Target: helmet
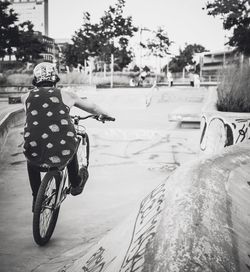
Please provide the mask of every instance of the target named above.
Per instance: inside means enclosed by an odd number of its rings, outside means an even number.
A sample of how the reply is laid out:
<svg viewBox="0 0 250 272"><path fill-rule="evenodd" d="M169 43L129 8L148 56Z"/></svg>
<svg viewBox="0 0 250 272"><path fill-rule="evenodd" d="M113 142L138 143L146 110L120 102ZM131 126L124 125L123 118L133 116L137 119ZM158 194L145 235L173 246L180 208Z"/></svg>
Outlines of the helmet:
<svg viewBox="0 0 250 272"><path fill-rule="evenodd" d="M34 77L33 84L36 85L42 82L50 82L55 84L56 83L60 80L58 74L56 67L51 63L47 62L42 62L35 66L33 73Z"/></svg>

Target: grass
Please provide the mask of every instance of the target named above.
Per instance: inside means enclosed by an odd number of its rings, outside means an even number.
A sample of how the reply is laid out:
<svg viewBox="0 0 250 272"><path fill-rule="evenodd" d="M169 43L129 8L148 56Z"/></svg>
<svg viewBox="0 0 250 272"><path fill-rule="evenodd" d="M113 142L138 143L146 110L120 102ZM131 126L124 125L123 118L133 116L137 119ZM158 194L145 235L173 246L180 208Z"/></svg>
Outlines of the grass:
<svg viewBox="0 0 250 272"><path fill-rule="evenodd" d="M228 68L223 70L221 76L221 82L218 87L218 95L217 108L219 111L234 112L250 112L250 64L246 64L241 67L236 67L236 66Z"/></svg>

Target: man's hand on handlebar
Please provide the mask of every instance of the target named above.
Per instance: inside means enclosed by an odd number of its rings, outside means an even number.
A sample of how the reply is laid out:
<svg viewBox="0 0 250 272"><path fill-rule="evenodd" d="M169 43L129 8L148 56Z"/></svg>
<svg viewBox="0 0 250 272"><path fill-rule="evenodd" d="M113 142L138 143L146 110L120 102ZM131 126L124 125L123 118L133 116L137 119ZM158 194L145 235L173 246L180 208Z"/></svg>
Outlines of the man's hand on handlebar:
<svg viewBox="0 0 250 272"><path fill-rule="evenodd" d="M115 118L111 117L107 115L101 114L102 115L97 115L95 118L95 119L104 123L106 121L115 121Z"/></svg>
<svg viewBox="0 0 250 272"><path fill-rule="evenodd" d="M73 119L74 123L75 124L79 124L77 123L81 120L84 120L89 118L93 118L104 123L106 121L115 121L115 118L109 116L104 114L97 115L91 114L92 115L82 116L84 117L80 116L74 115L76 116L69 116Z"/></svg>

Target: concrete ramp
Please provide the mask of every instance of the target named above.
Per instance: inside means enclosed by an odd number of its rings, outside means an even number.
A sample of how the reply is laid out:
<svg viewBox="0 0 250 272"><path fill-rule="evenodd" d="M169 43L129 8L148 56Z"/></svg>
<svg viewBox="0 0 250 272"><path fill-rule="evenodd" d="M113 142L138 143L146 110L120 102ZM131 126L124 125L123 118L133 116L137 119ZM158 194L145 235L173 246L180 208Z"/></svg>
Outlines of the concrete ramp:
<svg viewBox="0 0 250 272"><path fill-rule="evenodd" d="M93 272L157 272L210 271L227 272L231 271L238 272L250 271L250 161L250 152L249 143L230 147L219 155L208 157L191 162L179 168L162 184L157 187L147 196L143 199L139 207L133 214L90 249L86 255L80 258L71 265L64 267L61 271L74 272L78 271Z"/></svg>

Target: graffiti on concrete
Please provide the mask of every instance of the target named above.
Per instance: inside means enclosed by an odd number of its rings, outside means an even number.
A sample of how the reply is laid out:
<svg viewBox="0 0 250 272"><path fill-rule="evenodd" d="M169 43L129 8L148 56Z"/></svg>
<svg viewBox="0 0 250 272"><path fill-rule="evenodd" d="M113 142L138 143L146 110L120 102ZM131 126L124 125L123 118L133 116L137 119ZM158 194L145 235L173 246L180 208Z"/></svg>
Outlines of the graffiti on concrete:
<svg viewBox="0 0 250 272"><path fill-rule="evenodd" d="M156 188L146 197L142 201L136 219L133 229L132 236L127 250L120 269L119 272L139 272L143 268L145 251L148 244L152 239L155 236L160 217L159 216L163 209L164 200L165 196L165 182ZM115 260L117 256L115 256L109 261L107 261L109 254L102 245L96 251L86 262L82 267L82 271L87 272L103 272L108 270L111 263Z"/></svg>
<svg viewBox="0 0 250 272"><path fill-rule="evenodd" d="M248 264L246 264L246 266L250 272L250 265ZM250 262L250 254L248 254L249 260Z"/></svg>
<svg viewBox="0 0 250 272"><path fill-rule="evenodd" d="M142 269L144 262L144 257L147 246L154 236L155 236L159 220L159 216L162 211L164 202L165 190L165 185L161 184L146 197L142 202L140 206L139 212L137 216L133 231L133 233L128 250L127 251L121 267L120 272L130 272L139 271Z"/></svg>
<svg viewBox="0 0 250 272"><path fill-rule="evenodd" d="M202 151L212 151L210 150L219 151L225 147L239 143L249 139L250 137L249 131L250 123L250 118L240 119L231 119L231 122L227 121L227 120L220 117L208 117L203 114L201 121L201 130L200 147Z"/></svg>
<svg viewBox="0 0 250 272"><path fill-rule="evenodd" d="M87 272L101 272L105 271L107 267L111 264L116 257L115 257L110 261L107 264L104 259L104 255L105 249L102 247L101 247L87 260L86 265L85 264L82 268L82 271Z"/></svg>

